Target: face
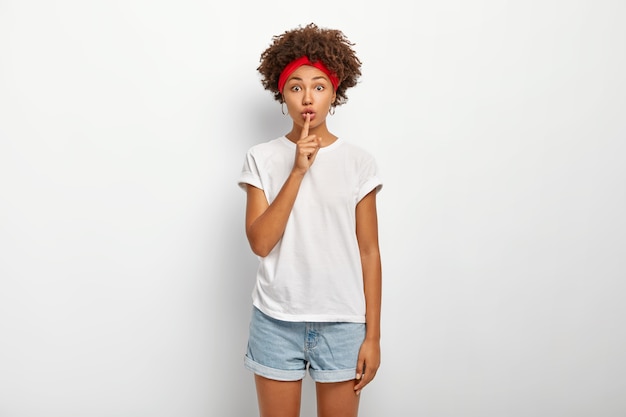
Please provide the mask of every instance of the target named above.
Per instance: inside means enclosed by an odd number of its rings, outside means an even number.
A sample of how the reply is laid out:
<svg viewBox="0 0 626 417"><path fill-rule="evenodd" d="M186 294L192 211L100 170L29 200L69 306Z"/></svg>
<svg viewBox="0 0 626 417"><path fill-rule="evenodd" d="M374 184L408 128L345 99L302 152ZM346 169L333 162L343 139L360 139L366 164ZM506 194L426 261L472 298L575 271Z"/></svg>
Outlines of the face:
<svg viewBox="0 0 626 417"><path fill-rule="evenodd" d="M288 109L290 116L296 125L302 126L308 112L310 115L310 127L313 128L324 123L330 108L336 97L333 87L327 75L317 68L307 65L303 65L294 71L288 79L283 90L283 97Z"/></svg>

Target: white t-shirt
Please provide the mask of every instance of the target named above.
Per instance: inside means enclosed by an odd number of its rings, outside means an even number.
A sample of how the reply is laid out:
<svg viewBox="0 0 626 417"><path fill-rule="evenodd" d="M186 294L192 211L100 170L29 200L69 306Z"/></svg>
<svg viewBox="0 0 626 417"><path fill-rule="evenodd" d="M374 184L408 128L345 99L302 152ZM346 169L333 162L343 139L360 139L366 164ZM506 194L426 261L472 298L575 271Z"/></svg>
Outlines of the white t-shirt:
<svg viewBox="0 0 626 417"><path fill-rule="evenodd" d="M365 304L362 269L356 233L355 209L358 202L372 190L380 191L382 185L375 160L368 152L338 138L334 143L319 150L315 160L304 177L282 238L266 257L259 257L260 262L255 286L252 294L253 304L267 315L284 321L351 322L365 322ZM269 203L275 199L293 168L296 145L284 136L273 140L253 146L247 153L238 183L244 189L249 184L263 190Z"/></svg>

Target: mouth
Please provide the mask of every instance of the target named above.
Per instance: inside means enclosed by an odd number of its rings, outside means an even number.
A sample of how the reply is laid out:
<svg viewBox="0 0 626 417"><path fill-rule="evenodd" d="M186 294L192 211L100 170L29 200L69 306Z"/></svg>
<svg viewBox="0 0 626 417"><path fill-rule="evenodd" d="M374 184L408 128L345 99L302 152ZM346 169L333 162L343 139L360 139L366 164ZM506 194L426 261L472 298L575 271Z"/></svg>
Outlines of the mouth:
<svg viewBox="0 0 626 417"><path fill-rule="evenodd" d="M315 116L315 112L313 110L309 110L307 109L301 113L304 120L305 119L308 114L310 118L310 120L313 120Z"/></svg>

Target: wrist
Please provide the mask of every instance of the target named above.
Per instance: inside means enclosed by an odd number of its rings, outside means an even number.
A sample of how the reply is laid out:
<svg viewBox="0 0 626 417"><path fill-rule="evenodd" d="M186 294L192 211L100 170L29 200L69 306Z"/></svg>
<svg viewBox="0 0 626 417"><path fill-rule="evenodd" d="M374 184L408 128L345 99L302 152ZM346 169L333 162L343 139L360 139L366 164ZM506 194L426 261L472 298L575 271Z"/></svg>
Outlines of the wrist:
<svg viewBox="0 0 626 417"><path fill-rule="evenodd" d="M366 331L365 340L369 341L378 342L381 340L380 331L374 331L366 328Z"/></svg>
<svg viewBox="0 0 626 417"><path fill-rule="evenodd" d="M294 166L289 176L297 180L302 180L306 173L306 169L301 169Z"/></svg>

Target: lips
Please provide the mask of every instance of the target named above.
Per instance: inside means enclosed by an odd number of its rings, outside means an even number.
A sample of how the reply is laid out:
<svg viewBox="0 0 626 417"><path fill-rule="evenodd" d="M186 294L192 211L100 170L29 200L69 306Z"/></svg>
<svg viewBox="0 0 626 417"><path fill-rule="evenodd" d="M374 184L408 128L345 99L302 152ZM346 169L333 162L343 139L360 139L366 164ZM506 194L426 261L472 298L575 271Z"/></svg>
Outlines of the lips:
<svg viewBox="0 0 626 417"><path fill-rule="evenodd" d="M314 111L310 109L306 109L301 113L304 120L305 118L306 120L307 113L308 115L309 113L311 121L315 116L315 111Z"/></svg>

